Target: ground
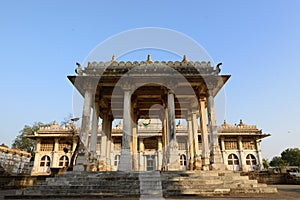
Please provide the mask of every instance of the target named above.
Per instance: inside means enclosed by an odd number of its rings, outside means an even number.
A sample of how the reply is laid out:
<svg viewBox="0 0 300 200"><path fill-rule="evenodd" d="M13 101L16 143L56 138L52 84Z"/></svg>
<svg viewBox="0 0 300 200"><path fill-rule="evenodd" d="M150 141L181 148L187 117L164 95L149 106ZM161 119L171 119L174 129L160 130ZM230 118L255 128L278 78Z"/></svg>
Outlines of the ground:
<svg viewBox="0 0 300 200"><path fill-rule="evenodd" d="M267 194L249 195L229 196L209 197L190 197L170 198L166 198L171 200L194 199L199 199L203 200L207 199L212 200L236 200L240 199L247 200L266 199L281 200L296 200L300 199L300 185L269 185L272 187L277 187L279 193L275 194ZM7 195L14 194L16 190L0 190L0 199L4 199L4 196ZM61 199L64 200L72 200L70 199ZM114 200L110 198L106 200ZM48 199L46 200L50 200L52 199Z"/></svg>

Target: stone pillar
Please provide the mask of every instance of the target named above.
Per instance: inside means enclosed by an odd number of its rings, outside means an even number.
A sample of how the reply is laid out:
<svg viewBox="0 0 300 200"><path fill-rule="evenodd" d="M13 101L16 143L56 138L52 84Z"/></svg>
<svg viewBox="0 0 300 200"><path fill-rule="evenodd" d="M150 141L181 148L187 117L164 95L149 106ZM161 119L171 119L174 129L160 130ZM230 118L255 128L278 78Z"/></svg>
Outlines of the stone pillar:
<svg viewBox="0 0 300 200"><path fill-rule="evenodd" d="M209 170L209 166L210 162L209 155L210 155L209 148L208 135L206 119L206 114L205 105L206 101L205 97L201 97L199 101L199 105L200 109L199 111L200 115L200 123L202 135L201 137L202 139L202 169L205 170Z"/></svg>
<svg viewBox="0 0 300 200"><path fill-rule="evenodd" d="M96 154L97 142L98 127L99 119L99 106L96 102L94 105L92 120L92 126L90 142L90 162L96 165L97 159L97 152Z"/></svg>
<svg viewBox="0 0 300 200"><path fill-rule="evenodd" d="M248 170L246 163L246 161L243 150L242 142L242 138L240 135L238 138L238 145L239 153L241 164L242 171L247 172Z"/></svg>
<svg viewBox="0 0 300 200"><path fill-rule="evenodd" d="M39 152L40 151L41 143L41 139L39 138L37 139L36 140L36 152Z"/></svg>
<svg viewBox="0 0 300 200"><path fill-rule="evenodd" d="M106 151L106 171L111 171L111 154L112 138L112 122L113 120L111 116L109 114L108 119L108 124L106 128L107 128L106 132L107 134Z"/></svg>
<svg viewBox="0 0 300 200"><path fill-rule="evenodd" d="M132 129L132 146L133 162L133 169L134 171L138 171L138 143L137 145L138 139L138 133L137 120L138 122L137 112L135 112L137 111L133 112Z"/></svg>
<svg viewBox="0 0 300 200"><path fill-rule="evenodd" d="M161 160L163 153L163 148L162 139L159 135L157 138L158 142L158 146L157 159L158 162L157 163L158 168L157 168L158 170L162 168L162 158Z"/></svg>
<svg viewBox="0 0 300 200"><path fill-rule="evenodd" d="M131 117L131 89L129 88L125 88L124 91L124 97L123 116L123 130L122 143L121 154L120 158L119 171L132 171L132 159L130 146L131 146L132 131L131 124L132 126Z"/></svg>
<svg viewBox="0 0 300 200"><path fill-rule="evenodd" d="M77 137L73 137L73 141L72 150L71 154L72 154L71 158L72 158L73 156L76 152L75 153L78 143L78 138ZM75 160L71 159L70 159L70 162L72 162L73 160L73 163L71 163L69 164L72 166L73 166L77 163L74 163L74 161Z"/></svg>
<svg viewBox="0 0 300 200"><path fill-rule="evenodd" d="M104 114L102 120L102 125L101 140L100 153L99 166L99 170L101 171L105 171L106 169L106 164L107 146L107 132L109 125L109 120L107 111L103 111Z"/></svg>
<svg viewBox="0 0 300 200"><path fill-rule="evenodd" d="M36 140L36 150L34 160L34 165L32 170L31 173L32 174L38 173L38 170L40 166L40 152L41 140L42 139L38 138Z"/></svg>
<svg viewBox="0 0 300 200"><path fill-rule="evenodd" d="M195 151L194 144L194 136L193 131L192 118L190 113L189 113L187 118L188 132L188 150L189 154L188 159L188 168L189 170L193 170L194 168L194 160L195 154L194 149Z"/></svg>
<svg viewBox="0 0 300 200"><path fill-rule="evenodd" d="M175 108L175 96L173 92L172 91L168 91L168 135L169 139L168 154L168 170L179 170L180 168L178 150L178 144L176 140L176 135Z"/></svg>
<svg viewBox="0 0 300 200"><path fill-rule="evenodd" d="M211 144L210 149L210 157L211 169L214 170L225 170L225 166L222 157L218 140L219 135L217 131L216 117L215 114L214 98L211 91L208 91L207 104L208 122L209 120L210 136L211 139L210 144Z"/></svg>
<svg viewBox="0 0 300 200"><path fill-rule="evenodd" d="M225 163L225 140L224 136L222 136L220 137L221 143L221 151L223 159L223 160L225 167L227 163Z"/></svg>
<svg viewBox="0 0 300 200"><path fill-rule="evenodd" d="M84 100L83 111L82 116L81 127L79 137L80 135L80 139L77 158L76 160L76 164L73 169L73 171L84 171L88 162L87 161L88 154L87 150L88 132L89 134L90 124L90 116L92 100L93 96L92 94L92 90L89 90L89 89L85 91Z"/></svg>
<svg viewBox="0 0 300 200"><path fill-rule="evenodd" d="M51 161L52 161L51 164L52 162L51 166L53 167L56 167L58 162L59 157L58 159L59 145L59 138L54 138L54 150L53 155Z"/></svg>
<svg viewBox="0 0 300 200"><path fill-rule="evenodd" d="M198 134L198 130L197 115L197 111L195 110L193 110L192 115L192 120L193 132L194 142L193 140L194 146L194 169L197 170L201 170L202 166L201 160L200 157L199 147Z"/></svg>
<svg viewBox="0 0 300 200"><path fill-rule="evenodd" d="M140 159L139 169L140 171L144 171L144 167L145 161L144 163L144 158L143 154L145 150L144 143L144 138L139 138L139 154L140 156L139 161Z"/></svg>
<svg viewBox="0 0 300 200"><path fill-rule="evenodd" d="M169 139L167 129L167 123L168 109L166 106L165 110L165 112L162 117L161 115L162 127L162 140L163 144L162 161L162 169L160 170L165 171L167 170L167 162L168 164L167 157L167 152L169 141ZM167 105L163 105L165 106Z"/></svg>
<svg viewBox="0 0 300 200"><path fill-rule="evenodd" d="M261 140L257 139L255 141L257 153L257 160L258 158L257 163L260 171L261 170L263 169L263 163L261 150L260 145L260 141Z"/></svg>

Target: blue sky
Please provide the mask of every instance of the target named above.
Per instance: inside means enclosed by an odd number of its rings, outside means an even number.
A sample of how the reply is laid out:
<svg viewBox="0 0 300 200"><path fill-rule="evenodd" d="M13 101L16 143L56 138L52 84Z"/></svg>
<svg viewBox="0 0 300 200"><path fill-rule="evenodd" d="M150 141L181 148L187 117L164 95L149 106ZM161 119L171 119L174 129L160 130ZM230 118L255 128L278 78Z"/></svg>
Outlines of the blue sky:
<svg viewBox="0 0 300 200"><path fill-rule="evenodd" d="M298 59L300 58L300 24L299 1L273 1L192 1L177 2L173 1L32 1L0 1L0 47L1 69L0 89L1 93L0 108L0 143L5 143L10 145L12 141L25 124L31 124L36 121L49 122L54 120L61 121L72 111L73 88L66 76L70 74L74 74L75 62L82 62L93 48L106 39L111 36L130 29L146 27L159 27L171 29L181 32L192 38L204 47L215 62L223 62L222 73L233 75L225 87L226 103L226 111L225 118L230 124L238 123L240 118L249 124L255 124L265 132L273 135L262 142L263 156L267 158L277 155L287 147L299 147L300 136L299 119L300 108L299 77L300 68ZM152 58L160 61L164 58Z"/></svg>

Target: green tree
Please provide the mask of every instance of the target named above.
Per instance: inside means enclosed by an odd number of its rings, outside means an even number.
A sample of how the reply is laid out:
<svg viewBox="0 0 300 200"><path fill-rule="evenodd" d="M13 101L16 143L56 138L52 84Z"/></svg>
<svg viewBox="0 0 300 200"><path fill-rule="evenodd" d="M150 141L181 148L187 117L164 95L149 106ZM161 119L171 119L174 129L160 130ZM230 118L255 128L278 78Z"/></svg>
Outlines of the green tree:
<svg viewBox="0 0 300 200"><path fill-rule="evenodd" d="M26 125L25 125L23 129L18 132L21 133L17 136L13 142L12 147L15 148L19 149L26 152L31 153L32 156L34 156L35 147L36 143L35 140L33 140L25 137L28 135L32 135L37 131L39 130L40 126L43 126L44 124L40 122L35 122L32 126Z"/></svg>
<svg viewBox="0 0 300 200"><path fill-rule="evenodd" d="M284 160L279 156L274 156L276 157L273 157L269 164L271 165L269 166L276 166L280 167L287 166L290 164L288 162Z"/></svg>
<svg viewBox="0 0 300 200"><path fill-rule="evenodd" d="M268 169L269 165L269 161L266 159L261 160L263 161L263 165L264 169Z"/></svg>
<svg viewBox="0 0 300 200"><path fill-rule="evenodd" d="M300 149L296 148L289 148L285 150L281 153L281 158L287 162L291 166L300 166Z"/></svg>

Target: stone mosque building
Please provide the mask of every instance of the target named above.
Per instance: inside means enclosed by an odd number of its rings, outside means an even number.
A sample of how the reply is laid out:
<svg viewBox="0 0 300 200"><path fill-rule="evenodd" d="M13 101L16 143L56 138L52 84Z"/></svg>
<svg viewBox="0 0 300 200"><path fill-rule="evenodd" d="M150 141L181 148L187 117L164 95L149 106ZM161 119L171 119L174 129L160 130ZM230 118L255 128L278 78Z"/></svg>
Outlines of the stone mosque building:
<svg viewBox="0 0 300 200"><path fill-rule="evenodd" d="M236 125L231 125L225 122L217 128L220 134L219 138L222 156L226 169L238 171L250 171L262 169L262 160L260 144L262 138L269 136L269 134L263 134L255 125L248 125L242 122ZM31 175L45 175L50 174L50 168L62 168L71 165L72 156L75 151L79 137L78 130L75 126L71 125L63 127L54 122L53 124L45 127L41 127L39 131L34 135L29 137L37 141L36 152L33 169ZM162 145L161 122L158 120L141 120L138 125L139 129L138 136L138 171L162 170L162 156L163 152ZM117 171L120 159L122 130L123 126L120 120L120 123L112 127L112 141L110 151L108 154L106 168L101 170L99 165L97 170L112 171ZM178 134L178 157L180 170L190 170L188 159L189 155L188 148L188 131L187 126L179 121L176 126L176 130ZM98 127L97 146L96 150L98 159L100 159L101 151L101 141L102 125ZM198 142L198 150L196 154L200 157L202 152L202 143ZM198 140L201 141L201 132L198 128ZM89 140L89 148L91 142Z"/></svg>
<svg viewBox="0 0 300 200"><path fill-rule="evenodd" d="M219 65L212 67L209 62L191 62L184 56L182 61L170 62L154 62L149 55L147 61L137 62L117 62L113 56L111 62L88 63L87 67L83 68L78 64L76 71L77 75L67 76L74 86L84 98L81 127L77 128L72 124L65 126L60 126L56 123L42 128L33 135L28 137L37 141L35 161L31 174L38 175L49 174L51 168L62 168L72 165L74 171L156 171L217 170L250 171L262 169L262 158L260 145L261 139L270 135L265 134L254 125L247 125L241 120L238 124L232 125L225 122L221 126L216 125L214 98L229 78L229 75L220 75ZM99 126L99 118L103 119ZM113 126L113 121L118 123Z"/></svg>

